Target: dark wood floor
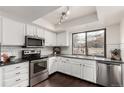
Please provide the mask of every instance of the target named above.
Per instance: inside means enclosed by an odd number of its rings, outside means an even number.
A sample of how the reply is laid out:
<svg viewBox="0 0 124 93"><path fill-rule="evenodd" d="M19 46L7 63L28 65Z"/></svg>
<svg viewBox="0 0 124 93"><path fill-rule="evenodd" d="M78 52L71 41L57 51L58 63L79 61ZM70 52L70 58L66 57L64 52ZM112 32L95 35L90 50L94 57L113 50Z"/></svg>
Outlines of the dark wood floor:
<svg viewBox="0 0 124 93"><path fill-rule="evenodd" d="M101 87L97 85L83 80L70 76L60 73L56 72L58 73L56 73L52 75L46 80L34 86L35 87Z"/></svg>

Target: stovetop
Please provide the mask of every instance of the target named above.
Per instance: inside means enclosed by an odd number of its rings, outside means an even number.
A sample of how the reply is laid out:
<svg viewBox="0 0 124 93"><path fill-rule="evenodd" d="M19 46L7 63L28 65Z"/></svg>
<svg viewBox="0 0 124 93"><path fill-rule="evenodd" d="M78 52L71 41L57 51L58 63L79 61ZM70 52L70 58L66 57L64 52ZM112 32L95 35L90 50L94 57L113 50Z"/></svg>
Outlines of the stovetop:
<svg viewBox="0 0 124 93"><path fill-rule="evenodd" d="M43 59L48 58L49 57L45 55L41 55L40 57L34 57L22 58L30 61L34 60Z"/></svg>

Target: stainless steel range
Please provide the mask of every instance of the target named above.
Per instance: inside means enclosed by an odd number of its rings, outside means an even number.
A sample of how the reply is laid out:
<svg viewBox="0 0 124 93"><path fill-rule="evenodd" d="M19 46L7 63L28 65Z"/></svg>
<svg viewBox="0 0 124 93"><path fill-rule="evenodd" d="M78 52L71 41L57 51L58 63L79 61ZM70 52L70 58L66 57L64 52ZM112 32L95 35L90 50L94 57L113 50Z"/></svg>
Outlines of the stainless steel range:
<svg viewBox="0 0 124 93"><path fill-rule="evenodd" d="M30 69L29 68L30 72L30 77L29 75L30 78L30 82L29 80L30 84L28 85L33 86L42 81L48 78L48 67L47 69L48 57L46 56L41 56L41 52L38 50L25 50L23 51L22 52L22 58L25 59L29 60L30 62L30 67L29 65Z"/></svg>

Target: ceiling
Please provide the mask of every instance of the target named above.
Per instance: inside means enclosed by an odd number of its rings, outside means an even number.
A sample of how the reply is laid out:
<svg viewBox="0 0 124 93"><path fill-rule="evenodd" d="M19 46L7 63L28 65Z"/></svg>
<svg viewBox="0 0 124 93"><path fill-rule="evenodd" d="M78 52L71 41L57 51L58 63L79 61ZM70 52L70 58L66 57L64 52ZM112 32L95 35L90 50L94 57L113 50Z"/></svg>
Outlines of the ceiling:
<svg viewBox="0 0 124 93"><path fill-rule="evenodd" d="M61 14L65 9L67 7L63 6L28 6L0 6L0 15L6 16L12 18L21 19L25 21L30 23L34 23L38 25L55 31L69 28L69 29L77 27L77 29L80 25L80 27L84 25L90 24L91 25L87 27L91 27L92 23L96 22L99 23L104 26L108 26L119 23L124 17L124 6L89 6L69 6L70 15L69 13L68 18L68 19L61 24L57 24L59 20Z"/></svg>
<svg viewBox="0 0 124 93"><path fill-rule="evenodd" d="M115 24L120 23L120 22L124 17L124 6L98 6L96 7L97 11L97 15L100 22L106 26L112 25Z"/></svg>
<svg viewBox="0 0 124 93"><path fill-rule="evenodd" d="M68 18L65 22L68 22L75 19L87 16L92 14L96 12L96 10L95 6L69 6L70 15L69 13ZM55 25L58 24L60 17L61 13L66 10L66 7L64 6L62 7L61 7L52 12L51 12L44 16L42 18L46 20Z"/></svg>
<svg viewBox="0 0 124 93"><path fill-rule="evenodd" d="M10 17L11 16L16 17L20 19L25 20L27 22L31 22L41 17L54 10L58 8L58 6L0 6L0 11L3 12L3 16L5 12L6 16Z"/></svg>

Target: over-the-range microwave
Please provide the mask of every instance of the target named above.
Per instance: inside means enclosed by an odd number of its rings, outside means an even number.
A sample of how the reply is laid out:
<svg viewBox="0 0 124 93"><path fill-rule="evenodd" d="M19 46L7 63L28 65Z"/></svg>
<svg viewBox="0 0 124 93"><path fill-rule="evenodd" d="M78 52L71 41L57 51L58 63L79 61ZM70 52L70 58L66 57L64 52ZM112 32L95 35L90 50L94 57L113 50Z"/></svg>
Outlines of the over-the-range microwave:
<svg viewBox="0 0 124 93"><path fill-rule="evenodd" d="M25 47L41 47L45 46L45 39L39 37L31 36L25 36Z"/></svg>

